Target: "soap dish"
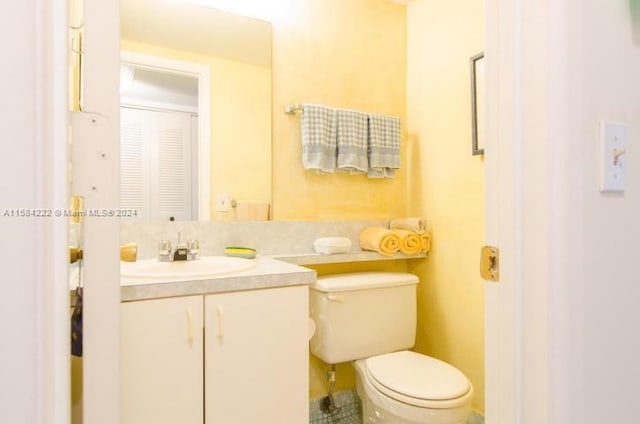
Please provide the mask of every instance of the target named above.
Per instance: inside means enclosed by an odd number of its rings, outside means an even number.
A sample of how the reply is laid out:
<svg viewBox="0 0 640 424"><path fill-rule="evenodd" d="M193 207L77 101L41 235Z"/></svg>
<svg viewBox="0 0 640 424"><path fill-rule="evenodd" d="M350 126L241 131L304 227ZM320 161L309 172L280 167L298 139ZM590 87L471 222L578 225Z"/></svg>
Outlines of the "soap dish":
<svg viewBox="0 0 640 424"><path fill-rule="evenodd" d="M227 256L243 258L248 259L254 259L256 256L256 250L251 248L243 247L230 246L225 248L225 253Z"/></svg>
<svg viewBox="0 0 640 424"><path fill-rule="evenodd" d="M323 237L315 240L313 244L315 252L321 254L340 254L349 252L352 244L350 239L345 237Z"/></svg>

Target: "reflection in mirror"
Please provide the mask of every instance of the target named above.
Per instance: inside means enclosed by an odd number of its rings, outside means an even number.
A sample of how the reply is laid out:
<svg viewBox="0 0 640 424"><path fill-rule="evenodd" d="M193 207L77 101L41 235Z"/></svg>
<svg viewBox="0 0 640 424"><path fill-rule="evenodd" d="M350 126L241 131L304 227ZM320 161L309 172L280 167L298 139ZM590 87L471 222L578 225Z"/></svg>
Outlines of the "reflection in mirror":
<svg viewBox="0 0 640 424"><path fill-rule="evenodd" d="M137 211L136 220L194 220L201 216L208 216L210 168L209 119L210 111L208 91L209 81L209 68L183 62L171 61L153 56L122 52L120 93L121 99L121 207Z"/></svg>
<svg viewBox="0 0 640 424"><path fill-rule="evenodd" d="M138 211L137 220L206 220L267 219L271 197L271 27L269 23L178 0L121 0L121 207Z"/></svg>

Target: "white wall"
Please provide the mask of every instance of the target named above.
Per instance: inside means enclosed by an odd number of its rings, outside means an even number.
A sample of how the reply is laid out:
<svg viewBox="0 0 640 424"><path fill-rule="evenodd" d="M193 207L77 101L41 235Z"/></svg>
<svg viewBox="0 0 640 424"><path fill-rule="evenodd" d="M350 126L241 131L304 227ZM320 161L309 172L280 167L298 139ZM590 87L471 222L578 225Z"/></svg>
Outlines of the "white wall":
<svg viewBox="0 0 640 424"><path fill-rule="evenodd" d="M640 320L640 289L637 272L640 205L640 90L637 85L640 74L640 17L630 11L640 7L638 0L567 0L551 6L547 27L550 43L548 60L550 99L546 118L550 129L548 168L551 179L550 216L549 333L549 422L612 423L637 422L640 393L637 382L640 378L638 324ZM599 126L601 119L626 124L629 134L625 156L627 189L623 195L599 193Z"/></svg>
<svg viewBox="0 0 640 424"><path fill-rule="evenodd" d="M575 132L576 147L583 150L582 159L575 164L581 168L583 203L582 216L584 236L584 254L582 262L584 273L582 311L584 318L584 391L585 423L638 422L640 337L640 284L638 266L640 255L640 134L640 42L634 37L630 10L632 5L639 6L637 0L613 0L604 2L597 0L575 0L572 4L583 13L575 18L576 29L572 47L576 56L571 68L578 77L571 83L572 93L580 93L571 105L582 112L571 123ZM604 195L598 192L598 169L600 158L598 154L598 123L604 119L626 124L629 132L626 157L627 189L623 195ZM637 32L640 17L636 16L634 24Z"/></svg>
<svg viewBox="0 0 640 424"><path fill-rule="evenodd" d="M500 230L511 238L501 254L504 275L513 277L487 289L488 304L502 309L487 309L487 319L494 324L487 333L487 420L496 423L612 423L637 422L637 411L640 346L636 324L640 321L640 295L636 267L640 226L640 180L638 140L640 136L640 39L639 2L635 0L560 0L552 2L532 2L525 0L487 0L487 42L489 86L489 130L498 135L500 162L497 177L501 198L500 212L513 197L514 212L501 216ZM604 195L599 192L598 122L604 119L624 123L630 129L626 158L627 189L624 195ZM505 337L495 338L500 331Z"/></svg>
<svg viewBox="0 0 640 424"><path fill-rule="evenodd" d="M3 242L0 289L0 423L68 423L69 389L69 342L67 264L66 221L49 218L10 217L12 209L58 209L66 206L66 2L58 0L26 0L13 4L4 4L0 16L0 37L4 65L0 73L0 114L2 118L0 128L0 232Z"/></svg>
<svg viewBox="0 0 640 424"><path fill-rule="evenodd" d="M2 258L2 280L0 284L0 408L0 423L35 423L37 411L37 376L38 364L36 267L37 259L30 251L38 230L36 220L6 218L0 216L0 229L5 246ZM0 37L3 41L3 62L13 66L2 66L0 85L0 114L3 118L0 128L0 149L1 213L6 208L35 207L37 183L36 139L36 129L33 124L36 110L35 87L35 0L13 4L0 14Z"/></svg>

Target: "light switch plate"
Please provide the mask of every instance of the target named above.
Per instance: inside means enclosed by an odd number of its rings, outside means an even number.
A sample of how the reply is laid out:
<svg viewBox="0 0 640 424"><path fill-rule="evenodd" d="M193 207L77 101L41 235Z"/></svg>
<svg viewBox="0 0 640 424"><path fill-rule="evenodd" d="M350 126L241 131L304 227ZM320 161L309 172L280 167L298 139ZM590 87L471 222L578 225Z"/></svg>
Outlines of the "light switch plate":
<svg viewBox="0 0 640 424"><path fill-rule="evenodd" d="M626 157L627 129L625 125L602 121L600 131L600 153L601 171L600 192L623 192L625 189Z"/></svg>

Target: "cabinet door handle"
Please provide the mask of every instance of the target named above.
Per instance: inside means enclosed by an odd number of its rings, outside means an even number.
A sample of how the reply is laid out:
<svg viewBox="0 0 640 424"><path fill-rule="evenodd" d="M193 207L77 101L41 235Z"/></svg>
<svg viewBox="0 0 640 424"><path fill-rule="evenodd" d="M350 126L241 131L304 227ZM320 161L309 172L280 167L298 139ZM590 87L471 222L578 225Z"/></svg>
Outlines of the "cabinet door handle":
<svg viewBox="0 0 640 424"><path fill-rule="evenodd" d="M217 306L216 308L218 321L217 332L217 337L221 338L224 337L224 333L223 318L224 317L223 310L221 306Z"/></svg>
<svg viewBox="0 0 640 424"><path fill-rule="evenodd" d="M192 345L194 340L193 321L193 315L192 311L189 307L186 312L187 312L188 329L187 330L187 338L189 345Z"/></svg>
<svg viewBox="0 0 640 424"><path fill-rule="evenodd" d="M327 295L327 299L330 301L340 303L344 303L345 301L345 297L342 295Z"/></svg>

